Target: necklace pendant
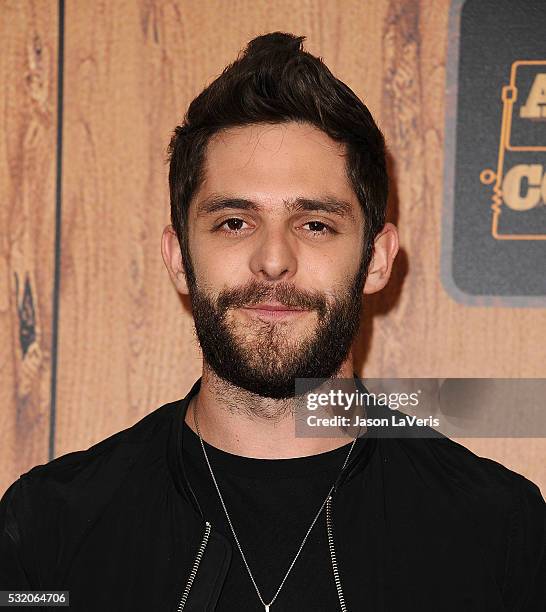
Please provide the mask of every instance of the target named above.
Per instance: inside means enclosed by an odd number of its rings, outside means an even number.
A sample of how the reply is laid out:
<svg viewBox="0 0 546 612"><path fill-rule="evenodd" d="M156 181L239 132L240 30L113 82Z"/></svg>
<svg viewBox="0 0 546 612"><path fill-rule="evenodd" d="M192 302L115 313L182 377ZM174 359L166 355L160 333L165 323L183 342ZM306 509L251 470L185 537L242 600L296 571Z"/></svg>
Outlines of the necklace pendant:
<svg viewBox="0 0 546 612"><path fill-rule="evenodd" d="M270 606L266 604L265 607L265 612L269 612Z"/></svg>

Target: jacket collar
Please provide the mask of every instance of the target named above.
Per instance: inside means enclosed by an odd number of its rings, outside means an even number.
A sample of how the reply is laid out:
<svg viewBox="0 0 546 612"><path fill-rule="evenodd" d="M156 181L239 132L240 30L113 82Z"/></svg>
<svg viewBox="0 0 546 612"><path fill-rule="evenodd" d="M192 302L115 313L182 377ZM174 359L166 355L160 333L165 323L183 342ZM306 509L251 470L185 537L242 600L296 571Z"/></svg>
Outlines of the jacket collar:
<svg viewBox="0 0 546 612"><path fill-rule="evenodd" d="M182 448L183 444L183 426L190 401L199 391L202 378L200 377L193 385L187 395L182 399L175 403L167 448L167 462L177 490L194 508L199 515L204 519L204 513L189 482L184 465ZM334 486L336 491L344 483L351 479L367 465L377 445L377 437L369 435L370 429L357 440L347 464L337 479ZM368 393L368 391L358 376L353 373L356 388L363 393Z"/></svg>

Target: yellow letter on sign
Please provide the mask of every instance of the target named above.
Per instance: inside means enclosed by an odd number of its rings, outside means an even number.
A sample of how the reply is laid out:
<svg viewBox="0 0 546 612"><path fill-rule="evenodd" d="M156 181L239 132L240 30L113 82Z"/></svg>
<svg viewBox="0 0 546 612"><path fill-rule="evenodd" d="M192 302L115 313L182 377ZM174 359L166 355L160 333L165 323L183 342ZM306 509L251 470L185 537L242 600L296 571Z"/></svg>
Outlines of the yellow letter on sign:
<svg viewBox="0 0 546 612"><path fill-rule="evenodd" d="M546 119L546 73L538 73L535 78L526 102L520 109L520 118L539 119Z"/></svg>

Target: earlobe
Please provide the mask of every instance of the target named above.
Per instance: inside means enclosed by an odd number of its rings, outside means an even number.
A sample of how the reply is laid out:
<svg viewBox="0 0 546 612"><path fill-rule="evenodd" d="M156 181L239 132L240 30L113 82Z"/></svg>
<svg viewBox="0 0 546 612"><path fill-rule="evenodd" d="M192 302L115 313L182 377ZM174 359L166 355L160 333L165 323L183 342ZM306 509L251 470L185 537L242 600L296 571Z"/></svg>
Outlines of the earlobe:
<svg viewBox="0 0 546 612"><path fill-rule="evenodd" d="M189 291L185 272L181 260L180 261L180 268L177 273L177 279L178 281L177 288L180 293L185 295L189 295Z"/></svg>
<svg viewBox="0 0 546 612"><path fill-rule="evenodd" d="M386 223L383 228L375 238L373 255L368 269L368 273L363 290L365 294L375 293L385 287L390 277L393 263L399 248L398 235L397 228L391 223Z"/></svg>
<svg viewBox="0 0 546 612"><path fill-rule="evenodd" d="M167 269L170 277L178 292L182 294L189 294L184 268L182 261L182 257L177 236L172 225L167 225L163 231L161 245L162 258Z"/></svg>

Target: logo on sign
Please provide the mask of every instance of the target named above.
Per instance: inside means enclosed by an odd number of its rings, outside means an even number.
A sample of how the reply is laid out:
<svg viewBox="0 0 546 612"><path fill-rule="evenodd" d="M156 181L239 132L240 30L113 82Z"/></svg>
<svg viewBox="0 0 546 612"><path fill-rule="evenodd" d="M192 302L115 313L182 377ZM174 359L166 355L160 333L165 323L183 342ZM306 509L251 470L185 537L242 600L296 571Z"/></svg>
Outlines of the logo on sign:
<svg viewBox="0 0 546 612"><path fill-rule="evenodd" d="M546 70L546 60L520 61L513 62L510 72L510 83L502 88L501 97L503 105L497 165L496 171L488 168L481 171L480 178L484 185L493 185L491 233L495 239L526 240L546 240ZM535 213L537 231L532 233L518 230L517 214L528 214Z"/></svg>

